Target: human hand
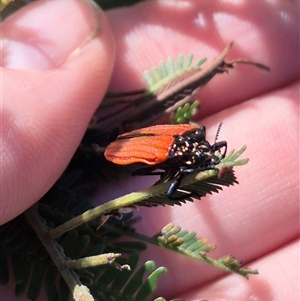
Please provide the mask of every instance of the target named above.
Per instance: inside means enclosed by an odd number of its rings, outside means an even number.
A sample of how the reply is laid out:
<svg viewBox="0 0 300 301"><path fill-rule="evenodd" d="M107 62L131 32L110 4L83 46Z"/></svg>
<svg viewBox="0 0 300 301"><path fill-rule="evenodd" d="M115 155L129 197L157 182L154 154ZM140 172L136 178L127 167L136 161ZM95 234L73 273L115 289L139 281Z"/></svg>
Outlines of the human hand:
<svg viewBox="0 0 300 301"><path fill-rule="evenodd" d="M199 119L209 130L209 141L213 141L217 126L223 121L219 140L228 140L229 150L247 144L247 149L244 156L251 158L246 166L235 168L240 185L225 189L220 193L181 207L141 209L138 214L144 216L138 231L152 236L170 221L217 244L217 250L210 255L217 258L229 254L244 260L246 265L261 272L259 276L251 276L249 281L235 275L226 275L220 279L221 272L177 255L151 247L143 259L153 258L157 264L168 267L168 272L161 284L158 294L168 298L223 300L296 300L298 295L299 263L297 255L299 236L299 150L298 124L299 120L299 64L293 64L299 61L299 28L297 24L299 17L299 3L284 1L267 2L233 1L177 1L153 1L139 4L129 10L115 10L108 13L116 41L117 57L110 87L121 90L138 88L137 83L142 71L150 69L168 56L176 58L179 53L187 54L193 52L197 58L208 55L210 59L216 57L230 40L234 40L234 45L227 59L244 58L265 64L271 68L271 72L267 73L249 66L238 66L228 74L217 76L198 94L202 107ZM137 16L140 21L129 16Z"/></svg>
<svg viewBox="0 0 300 301"><path fill-rule="evenodd" d="M299 163L297 126L299 107L299 83L298 56L298 3L280 0L276 2L250 2L244 3L213 1L148 1L130 8L111 11L107 14L111 24L116 43L117 56L110 88L118 91L136 89L142 87L141 71L151 68L169 55L175 57L180 53L192 52L197 56L215 57L231 39L235 42L228 59L240 57L267 64L272 70L269 74L248 66L239 66L228 75L217 76L198 94L202 104L201 123L208 127L208 141L212 141L218 122L223 121L220 139L227 140L230 149L247 144L246 156L250 158L250 163L235 170L241 185L225 189L223 192L182 207L145 209L139 211L143 218L139 231L152 235L170 221L198 234L217 244L218 248L212 255L217 257L232 253L239 259L244 259L248 266L259 269L261 275L252 277L247 281L236 275L226 275L220 279L220 272L191 260L150 247L144 258L153 259L160 265L167 266L169 272L160 285L159 294L171 298L179 297L188 300L202 299L247 300L254 298L261 300L296 300L298 292L297 281L298 265L297 250L299 234L298 223L298 169ZM13 154L21 154L17 159L2 162L17 162L15 169L2 169L9 173L4 179L11 189L6 199L14 200L16 195L27 196L27 200L9 203L7 208L18 208L18 214L39 198L53 183L66 165L79 142L90 117L99 102L99 79L103 79L103 94L109 77L104 70L113 64L110 55L112 45L109 30L105 22L99 37L84 45L82 54L67 60L56 72L67 69L69 76L63 81L61 75L54 75L50 90L49 74L39 81L42 72L24 75L27 85L47 82L50 93L39 88L26 97L15 87L16 81L25 72L5 70L8 74L15 73L9 81L3 69L3 96L9 95L9 112L19 113L12 120L23 118L25 109L30 110L30 119L41 123L33 123L29 137L22 142L23 153L15 147ZM31 162L42 162L40 168L36 164L28 176L28 170L33 164L28 161L37 144L41 150ZM103 53L103 65L86 67L89 61L93 62ZM45 104L37 104L43 94L51 96L44 111ZM108 190L106 195L111 197L117 187L112 182L113 191ZM65 4L75 6L76 1L65 0ZM25 147L30 138L38 142ZM53 13L52 19L56 26L57 13ZM62 47L67 39L57 43L57 47ZM100 49L93 48L91 44L97 44ZM49 105L55 113L49 114ZM29 98L28 105L22 101ZM118 188L119 195L125 192ZM66 8L68 18L71 11ZM134 181L145 181L140 177ZM87 71L87 78L81 75ZM87 94L91 100L87 104ZM76 20L76 27L81 28ZM29 119L25 114L25 121Z"/></svg>

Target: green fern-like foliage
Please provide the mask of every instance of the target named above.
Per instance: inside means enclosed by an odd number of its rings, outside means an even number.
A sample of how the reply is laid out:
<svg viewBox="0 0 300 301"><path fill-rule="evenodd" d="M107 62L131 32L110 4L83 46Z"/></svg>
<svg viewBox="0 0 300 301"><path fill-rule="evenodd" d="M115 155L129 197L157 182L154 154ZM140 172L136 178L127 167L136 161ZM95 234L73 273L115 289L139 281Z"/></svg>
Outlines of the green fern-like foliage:
<svg viewBox="0 0 300 301"><path fill-rule="evenodd" d="M148 92L154 93L161 89L173 79L184 73L195 70L199 69L202 64L206 61L206 58L202 58L197 61L193 66L192 64L193 58L193 54L189 54L186 59L181 53L178 57L177 62L174 62L173 58L169 57L167 63L161 62L158 68L153 68L151 72L147 71L144 72L144 76L146 83L148 87Z"/></svg>
<svg viewBox="0 0 300 301"><path fill-rule="evenodd" d="M177 124L188 123L192 118L198 111L200 107L199 101L195 101L191 103L187 103L177 109L176 112L173 113L170 118L170 123L175 124Z"/></svg>
<svg viewBox="0 0 300 301"><path fill-rule="evenodd" d="M125 270L121 271L109 265L99 266L90 270L91 274L90 277L86 276L85 282L90 282L89 287L93 296L94 296L95 300L103 301L110 300L126 300L130 301L145 300L151 295L156 288L158 279L161 275L165 273L166 269L161 267L156 269L153 261L146 262L142 267L138 268L139 256L136 252L128 258L119 259L119 263L129 264L131 270Z"/></svg>
<svg viewBox="0 0 300 301"><path fill-rule="evenodd" d="M162 230L156 237L156 238L160 245L166 248L181 254L189 257L212 265L216 267L224 270L233 272L243 276L247 278L249 274L258 274L257 270L251 270L247 268L241 268L242 264L233 257L234 256L228 255L216 260L211 258L206 254L214 250L216 246L208 243L207 239L197 238L196 233L183 230L179 227L172 224L170 224L165 227Z"/></svg>
<svg viewBox="0 0 300 301"><path fill-rule="evenodd" d="M145 249L145 244L138 242L123 242L114 243L120 235L101 228L95 231L98 225L95 221L92 223L86 224L63 235L58 241L67 257L74 259L101 254L108 252L120 252L124 255L129 254L129 258L120 257L112 264L100 265L92 268L82 269L76 272L82 284L88 286L95 299L100 301L113 300L147 300L148 296L155 290L158 279L166 270L161 267L156 269L153 261L147 262L138 269L139 253ZM21 216L0 228L1 239L0 243L0 259L1 265L0 280L1 284L7 284L10 276L8 266L9 258L12 257L13 275L16 282L15 292L17 296L25 295L32 300L37 300L41 289L44 287L49 301L69 300L70 292L64 281L32 228L25 222L24 217ZM134 219L131 213L123 216L121 220L113 218L108 224L116 229L130 229ZM47 219L50 224L54 225L68 217L47 208L42 208L41 213ZM119 270L124 265L128 265L130 270Z"/></svg>
<svg viewBox="0 0 300 301"><path fill-rule="evenodd" d="M153 289L158 278L165 270L161 268L155 269L153 262L144 264L144 273L135 275L137 271L136 264L140 253L146 249L146 245L140 241L130 242L116 242L123 234L110 231L103 227L99 227L99 220L94 220L69 231L56 240L60 249L67 258L75 259L107 253L124 254L111 264L85 269L75 270L81 283L89 288L97 296L95 300L135 300L134 295L146 296L139 289L141 285L150 281ZM38 300L39 293L43 287L50 301L69 300L70 296L70 290L35 232L26 221L23 214L12 221L0 227L0 284L6 285L12 276L16 281L15 292L17 296L26 295L29 299ZM38 206L38 212L50 228L57 226L93 207L91 201L84 196L93 191L95 187L94 179L76 164L76 168L70 167L53 188L43 197ZM127 275L126 285L133 285L138 278L140 284L129 299L125 297L121 299L123 288L118 292L109 288L115 279L111 279L110 286L105 285L99 286L96 282L100 280L102 274L108 272L111 276L112 272L120 279L120 274ZM128 232L139 219L133 216L133 212L129 212L118 216L112 215L106 222L106 226ZM121 269L125 263L130 266L131 272ZM13 269L13 275L9 274L8 264L11 262ZM135 276L130 283L130 275ZM144 278L139 279L138 275ZM106 294L102 298L101 294Z"/></svg>

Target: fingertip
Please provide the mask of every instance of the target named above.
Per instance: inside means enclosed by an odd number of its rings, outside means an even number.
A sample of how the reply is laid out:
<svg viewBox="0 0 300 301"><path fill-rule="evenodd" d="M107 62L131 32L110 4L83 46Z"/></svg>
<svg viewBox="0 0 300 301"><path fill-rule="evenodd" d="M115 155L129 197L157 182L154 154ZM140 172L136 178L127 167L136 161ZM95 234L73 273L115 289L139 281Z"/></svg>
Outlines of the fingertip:
<svg viewBox="0 0 300 301"><path fill-rule="evenodd" d="M77 48L81 46L88 41L91 37L95 37L101 28L101 10L92 3L94 2L81 0L79 1L70 0L64 1L46 1L42 0L28 5L21 9L3 22L2 27L2 41L1 45L2 55L2 60L1 65L6 68L28 70L45 70L54 68L64 63L70 54Z"/></svg>

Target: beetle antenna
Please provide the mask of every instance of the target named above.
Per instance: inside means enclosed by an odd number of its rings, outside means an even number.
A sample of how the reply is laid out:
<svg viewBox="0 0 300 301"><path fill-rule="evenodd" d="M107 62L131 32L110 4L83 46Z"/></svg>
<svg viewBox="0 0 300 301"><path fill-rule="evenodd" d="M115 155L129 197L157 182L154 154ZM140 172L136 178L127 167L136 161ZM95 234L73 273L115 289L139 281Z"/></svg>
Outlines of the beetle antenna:
<svg viewBox="0 0 300 301"><path fill-rule="evenodd" d="M216 143L217 140L219 136L220 130L222 126L222 122L221 122L218 127L216 134L214 143Z"/></svg>

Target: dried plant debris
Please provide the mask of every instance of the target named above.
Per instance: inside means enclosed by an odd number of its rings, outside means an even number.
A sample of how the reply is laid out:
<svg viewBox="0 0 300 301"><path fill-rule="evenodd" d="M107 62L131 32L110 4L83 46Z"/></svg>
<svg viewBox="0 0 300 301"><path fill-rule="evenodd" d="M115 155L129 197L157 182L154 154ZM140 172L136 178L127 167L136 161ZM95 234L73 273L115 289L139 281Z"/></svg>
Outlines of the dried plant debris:
<svg viewBox="0 0 300 301"><path fill-rule="evenodd" d="M181 54L175 63L173 59L169 58L167 64L161 63L159 67L145 72L145 76L148 89L139 91L133 93L134 99L128 99L131 93L126 93L126 101L123 106L119 107L111 113L98 119L95 123L91 124L90 128L102 130L110 128L117 128L118 134L138 128L145 127L166 114L174 111L191 100L192 96L205 86L216 74L220 74L227 72L238 64L249 64L264 70L270 70L265 65L247 60L238 59L227 62L226 57L234 42L230 42L225 48L219 56L208 66L202 67L205 61L204 57L194 64L192 64L192 54L185 59ZM111 102L111 98L108 102L104 102L104 106ZM120 99L115 102L119 104L123 101Z"/></svg>

